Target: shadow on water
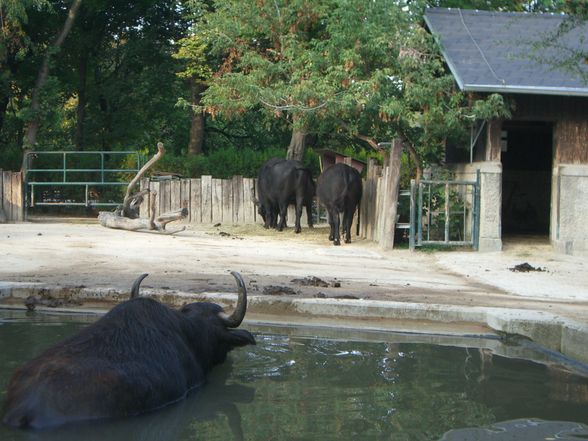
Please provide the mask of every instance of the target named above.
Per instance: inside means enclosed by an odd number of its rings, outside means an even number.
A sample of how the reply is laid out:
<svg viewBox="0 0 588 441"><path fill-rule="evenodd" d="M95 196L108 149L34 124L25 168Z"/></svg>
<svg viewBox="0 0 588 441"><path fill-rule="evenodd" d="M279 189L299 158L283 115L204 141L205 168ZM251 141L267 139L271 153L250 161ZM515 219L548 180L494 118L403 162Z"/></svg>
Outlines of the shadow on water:
<svg viewBox="0 0 588 441"><path fill-rule="evenodd" d="M197 434L197 426L203 422L224 419L232 436L226 441L242 441L244 437L241 416L236 403L250 403L254 400L255 388L236 384L225 384L232 374L233 364L229 361L213 371L205 386L193 392L184 400L148 414L117 420L98 421L75 424L51 430L38 431L13 429L8 433L0 437L3 441L81 441L154 441L188 439L194 439Z"/></svg>

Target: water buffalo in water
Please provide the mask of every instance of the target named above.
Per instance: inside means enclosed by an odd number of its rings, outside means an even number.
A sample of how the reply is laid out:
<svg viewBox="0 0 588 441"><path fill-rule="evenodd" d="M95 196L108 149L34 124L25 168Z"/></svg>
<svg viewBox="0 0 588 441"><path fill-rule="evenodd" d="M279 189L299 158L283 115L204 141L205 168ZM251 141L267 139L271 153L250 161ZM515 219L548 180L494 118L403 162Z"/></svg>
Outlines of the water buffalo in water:
<svg viewBox="0 0 588 441"><path fill-rule="evenodd" d="M8 384L3 422L11 426L26 428L48 428L81 421L132 416L155 410L185 398L188 393L204 383L208 371L215 365L224 362L229 351L236 347L256 343L249 331L231 329L239 326L245 315L247 302L245 285L240 275L233 272L239 288L239 298L234 312L228 316L219 305L207 302L189 303L177 311L153 299L138 297L139 284L146 274L142 275L134 284L130 300L118 305L100 319L76 335L56 344L17 370Z"/></svg>
<svg viewBox="0 0 588 441"><path fill-rule="evenodd" d="M286 225L286 217L288 205L294 204L296 208L295 229L296 234L301 232L300 220L303 207L306 207L308 226L312 228L312 204L315 193L315 185L310 171L299 161L276 158L271 158L261 167L258 176L258 198L256 202L258 206L258 211L264 220L264 228L276 228L281 232Z"/></svg>
<svg viewBox="0 0 588 441"><path fill-rule="evenodd" d="M317 195L320 203L326 207L328 214L328 219L330 226L330 231L329 240L333 241L334 245L340 245L340 218L339 214L343 212L343 231L345 235L345 243L351 243L351 227L354 213L359 204L362 194L362 182L360 174L355 168L342 163L338 163L326 168L317 180Z"/></svg>

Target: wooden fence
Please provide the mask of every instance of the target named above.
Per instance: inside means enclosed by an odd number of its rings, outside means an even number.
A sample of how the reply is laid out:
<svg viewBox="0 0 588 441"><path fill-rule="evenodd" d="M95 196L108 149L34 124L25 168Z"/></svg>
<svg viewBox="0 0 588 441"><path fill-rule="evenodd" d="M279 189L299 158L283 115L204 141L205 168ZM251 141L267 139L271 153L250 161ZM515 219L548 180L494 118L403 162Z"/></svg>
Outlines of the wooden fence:
<svg viewBox="0 0 588 441"><path fill-rule="evenodd" d="M199 178L185 179L172 179L156 181L145 179L141 180L141 189L149 189L156 192L155 201L156 215L186 207L189 213L185 223L204 224L218 223L233 224L250 224L263 222L253 201L256 196L256 179L236 176L230 179L218 179L211 176L203 176ZM363 185L363 194L361 205L359 236L379 243L386 247L391 247L393 243L398 188L394 182L395 167L389 165L389 160L384 167L378 165L374 159L368 162L367 175ZM148 208L151 202L147 200L141 206L141 217L149 217ZM294 214L294 207L290 206L288 213L289 225L293 226ZM357 215L352 230L354 235L357 228ZM305 213L301 220L303 227L307 224Z"/></svg>
<svg viewBox="0 0 588 441"><path fill-rule="evenodd" d="M397 213L400 167L402 148L400 143L395 142L392 150L385 160L384 166L380 166L373 158L368 161L367 173L363 183L363 194L361 202L360 219L360 237L379 243L384 248L392 248L394 243L394 237Z"/></svg>
<svg viewBox="0 0 588 441"><path fill-rule="evenodd" d="M23 181L21 172L4 171L0 170L0 221L9 222L14 222L23 221L24 217Z"/></svg>
<svg viewBox="0 0 588 441"><path fill-rule="evenodd" d="M141 189L149 189L156 192L156 215L175 210L185 206L189 213L185 222L192 223L216 223L247 224L262 222L253 200L256 194L256 179L236 176L230 179L218 179L206 175L199 178L152 181L144 178L141 182ZM147 200L141 206L141 217L148 217L148 208L151 202Z"/></svg>

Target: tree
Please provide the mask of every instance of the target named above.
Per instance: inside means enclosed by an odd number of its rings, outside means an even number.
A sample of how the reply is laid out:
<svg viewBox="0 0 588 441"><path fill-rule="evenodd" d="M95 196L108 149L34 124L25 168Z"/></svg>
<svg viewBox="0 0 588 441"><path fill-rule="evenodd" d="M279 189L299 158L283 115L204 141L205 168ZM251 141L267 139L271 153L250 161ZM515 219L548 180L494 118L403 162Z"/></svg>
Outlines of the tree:
<svg viewBox="0 0 588 441"><path fill-rule="evenodd" d="M311 2L300 0L288 2L280 1L240 2L236 0L216 1L214 11L205 16L211 52L224 58L220 68L211 80L203 101L207 111L213 115L235 116L248 111L260 111L269 116L284 117L292 126L292 136L287 156L301 159L307 134L311 128L312 113L320 109L331 98L334 91L320 76L322 68L308 67L314 61L320 61L320 56L314 48L318 42L326 38L324 20L335 3L329 0Z"/></svg>
<svg viewBox="0 0 588 441"><path fill-rule="evenodd" d="M25 149L29 149L35 146L40 123L39 111L40 109L40 97L41 91L45 84L49 75L50 63L52 57L55 52L59 51L64 41L71 29L76 18L82 0L73 0L68 12L67 17L54 43L44 56L42 64L39 70L35 84L32 93L30 108L32 116L27 125L24 143Z"/></svg>
<svg viewBox="0 0 588 441"><path fill-rule="evenodd" d="M177 59L185 61L184 70L178 73L178 76L187 80L189 85L190 93L190 101L189 105L191 118L190 134L187 152L192 155L201 154L203 150L205 123L205 117L203 109L201 105L201 97L206 88L206 83L212 74L212 70L206 57L206 44L199 34L193 34L185 38L181 39L178 43L179 48L173 56Z"/></svg>
<svg viewBox="0 0 588 441"><path fill-rule="evenodd" d="M30 41L25 31L24 26L28 21L28 12L32 9L43 9L48 7L48 0L24 0L18 1L0 0L0 130L2 130L8 105L13 96L15 77L29 45Z"/></svg>
<svg viewBox="0 0 588 441"><path fill-rule="evenodd" d="M293 133L288 156L299 158L307 133L346 133L365 141L376 149L379 141L400 137L410 149L417 166L440 158L446 140L453 133L464 132L474 119L506 112L500 96L480 97L466 96L457 90L454 80L444 66L442 57L432 38L424 29L419 15L408 11L400 2L377 0L366 2L361 0L281 1L238 2L233 0L217 0L215 12L206 17L211 49L224 56L224 63L213 77L203 102L210 113L232 115L250 111L259 111L289 120Z"/></svg>

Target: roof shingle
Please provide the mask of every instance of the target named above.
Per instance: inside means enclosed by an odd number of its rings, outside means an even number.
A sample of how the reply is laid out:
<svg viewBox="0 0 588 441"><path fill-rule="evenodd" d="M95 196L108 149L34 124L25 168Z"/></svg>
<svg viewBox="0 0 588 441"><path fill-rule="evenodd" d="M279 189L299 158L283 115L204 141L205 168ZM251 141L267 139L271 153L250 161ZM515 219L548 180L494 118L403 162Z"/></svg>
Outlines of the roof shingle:
<svg viewBox="0 0 588 441"><path fill-rule="evenodd" d="M569 56L570 50L588 52L588 23L582 23L568 32L555 37L558 29L566 16L562 14L512 13L457 9L431 8L425 12L425 20L432 33L438 37L447 63L462 90L472 91L525 93L588 96L588 65L582 64L578 67L585 73L583 76L560 67L565 57ZM537 47L538 43L550 37L550 44Z"/></svg>

